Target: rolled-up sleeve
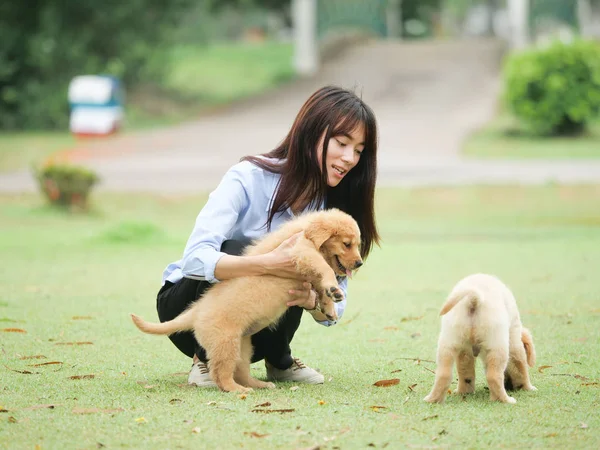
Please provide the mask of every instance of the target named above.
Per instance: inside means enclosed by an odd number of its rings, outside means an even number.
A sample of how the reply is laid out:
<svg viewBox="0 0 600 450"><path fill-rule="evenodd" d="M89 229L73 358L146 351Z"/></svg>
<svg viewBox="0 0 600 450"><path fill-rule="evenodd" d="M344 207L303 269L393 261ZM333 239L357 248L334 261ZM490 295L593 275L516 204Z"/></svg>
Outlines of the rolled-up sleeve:
<svg viewBox="0 0 600 450"><path fill-rule="evenodd" d="M206 204L197 217L194 228L186 245L182 261L182 272L185 277L205 280L211 283L218 282L214 274L216 265L221 257L225 254L220 251L222 243L231 237L232 230L239 216L248 207L247 174L237 165L227 172L218 186L210 195Z"/></svg>
<svg viewBox="0 0 600 450"><path fill-rule="evenodd" d="M341 319L345 311L347 302L347 293L348 281L347 277L337 277L339 287L344 293L344 300L341 301L334 304L338 318L336 321L328 321L330 320L322 321L316 321L320 324L326 326L332 326L338 323Z"/></svg>

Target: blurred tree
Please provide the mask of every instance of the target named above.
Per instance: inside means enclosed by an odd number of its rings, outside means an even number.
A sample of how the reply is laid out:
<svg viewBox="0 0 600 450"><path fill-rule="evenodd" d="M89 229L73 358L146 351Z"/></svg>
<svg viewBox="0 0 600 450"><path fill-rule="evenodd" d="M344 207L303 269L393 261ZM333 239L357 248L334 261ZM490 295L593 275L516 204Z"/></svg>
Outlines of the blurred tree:
<svg viewBox="0 0 600 450"><path fill-rule="evenodd" d="M158 80L165 68L165 49L181 17L193 3L205 0L129 0L123 3L112 0L101 2L94 0L29 0L25 2L0 2L0 129L65 127L68 120L67 87L72 77L79 74L110 74L120 77L127 85L144 80Z"/></svg>

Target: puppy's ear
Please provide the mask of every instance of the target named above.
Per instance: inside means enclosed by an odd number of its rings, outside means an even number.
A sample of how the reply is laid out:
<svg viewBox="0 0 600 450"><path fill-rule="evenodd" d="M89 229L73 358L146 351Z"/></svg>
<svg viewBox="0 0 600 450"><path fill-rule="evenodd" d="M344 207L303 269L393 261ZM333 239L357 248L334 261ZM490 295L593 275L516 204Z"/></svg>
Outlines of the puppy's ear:
<svg viewBox="0 0 600 450"><path fill-rule="evenodd" d="M532 336L530 332L527 328L522 328L521 339L524 346L526 352L528 365L531 367L535 367L536 358L536 354Z"/></svg>
<svg viewBox="0 0 600 450"><path fill-rule="evenodd" d="M316 249L320 249L324 242L331 238L335 233L333 228L327 224L317 220L309 224L307 228L303 231L306 238L313 242L316 248Z"/></svg>

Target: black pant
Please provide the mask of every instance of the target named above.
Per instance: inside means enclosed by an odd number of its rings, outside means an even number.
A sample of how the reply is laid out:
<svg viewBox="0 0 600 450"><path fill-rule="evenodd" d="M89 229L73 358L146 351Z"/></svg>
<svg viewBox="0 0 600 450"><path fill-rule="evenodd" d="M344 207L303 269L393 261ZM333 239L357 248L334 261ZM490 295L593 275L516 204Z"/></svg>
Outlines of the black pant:
<svg viewBox="0 0 600 450"><path fill-rule="evenodd" d="M265 328L252 336L253 351L252 363L264 359L276 368L284 370L290 367L293 362L291 354L290 344L295 332L299 328L303 310L299 307L295 306L289 308L278 323L275 329ZM157 298L157 309L160 322L171 320L181 313L194 301L200 298L211 285L209 282L183 278L175 283L166 281L158 293ZM206 352L197 342L192 332L173 333L169 338L178 349L191 358L196 354L201 361L207 361ZM228 240L223 243L221 251L233 255L240 255L246 244L239 241Z"/></svg>

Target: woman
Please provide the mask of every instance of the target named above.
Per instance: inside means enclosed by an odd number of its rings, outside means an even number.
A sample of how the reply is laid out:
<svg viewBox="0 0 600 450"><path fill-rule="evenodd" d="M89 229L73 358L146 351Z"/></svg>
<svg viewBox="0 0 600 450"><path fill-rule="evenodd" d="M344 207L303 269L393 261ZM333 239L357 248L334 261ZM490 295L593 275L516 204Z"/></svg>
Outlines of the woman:
<svg viewBox="0 0 600 450"><path fill-rule="evenodd" d="M182 259L169 265L163 273L163 285L157 296L157 310L161 321L171 320L178 315L192 302L199 298L212 283L231 278L266 274L298 279L289 251L293 244L294 236L266 255L256 256L240 256L244 246L304 211L336 207L352 215L359 225L362 235L361 250L363 261L379 238L374 217L374 196L376 177L377 131L375 116L371 109L351 91L327 85L314 93L302 107L284 141L271 152L258 156L247 156L229 170L198 215L194 229L186 245ZM290 343L300 323L303 310L308 311L318 323L328 326L333 325L318 309L315 292L309 283L304 283L304 290L290 291L289 309L275 329L264 329L252 336L254 351L252 362L264 359L269 381L287 381L323 384L324 377L291 355ZM205 387L216 386L209 377L205 352L198 344L191 333L179 333L169 337L178 349L194 359L187 383ZM342 316L346 304L346 300L336 304L338 319ZM347 280L339 277L340 286L346 294Z"/></svg>

